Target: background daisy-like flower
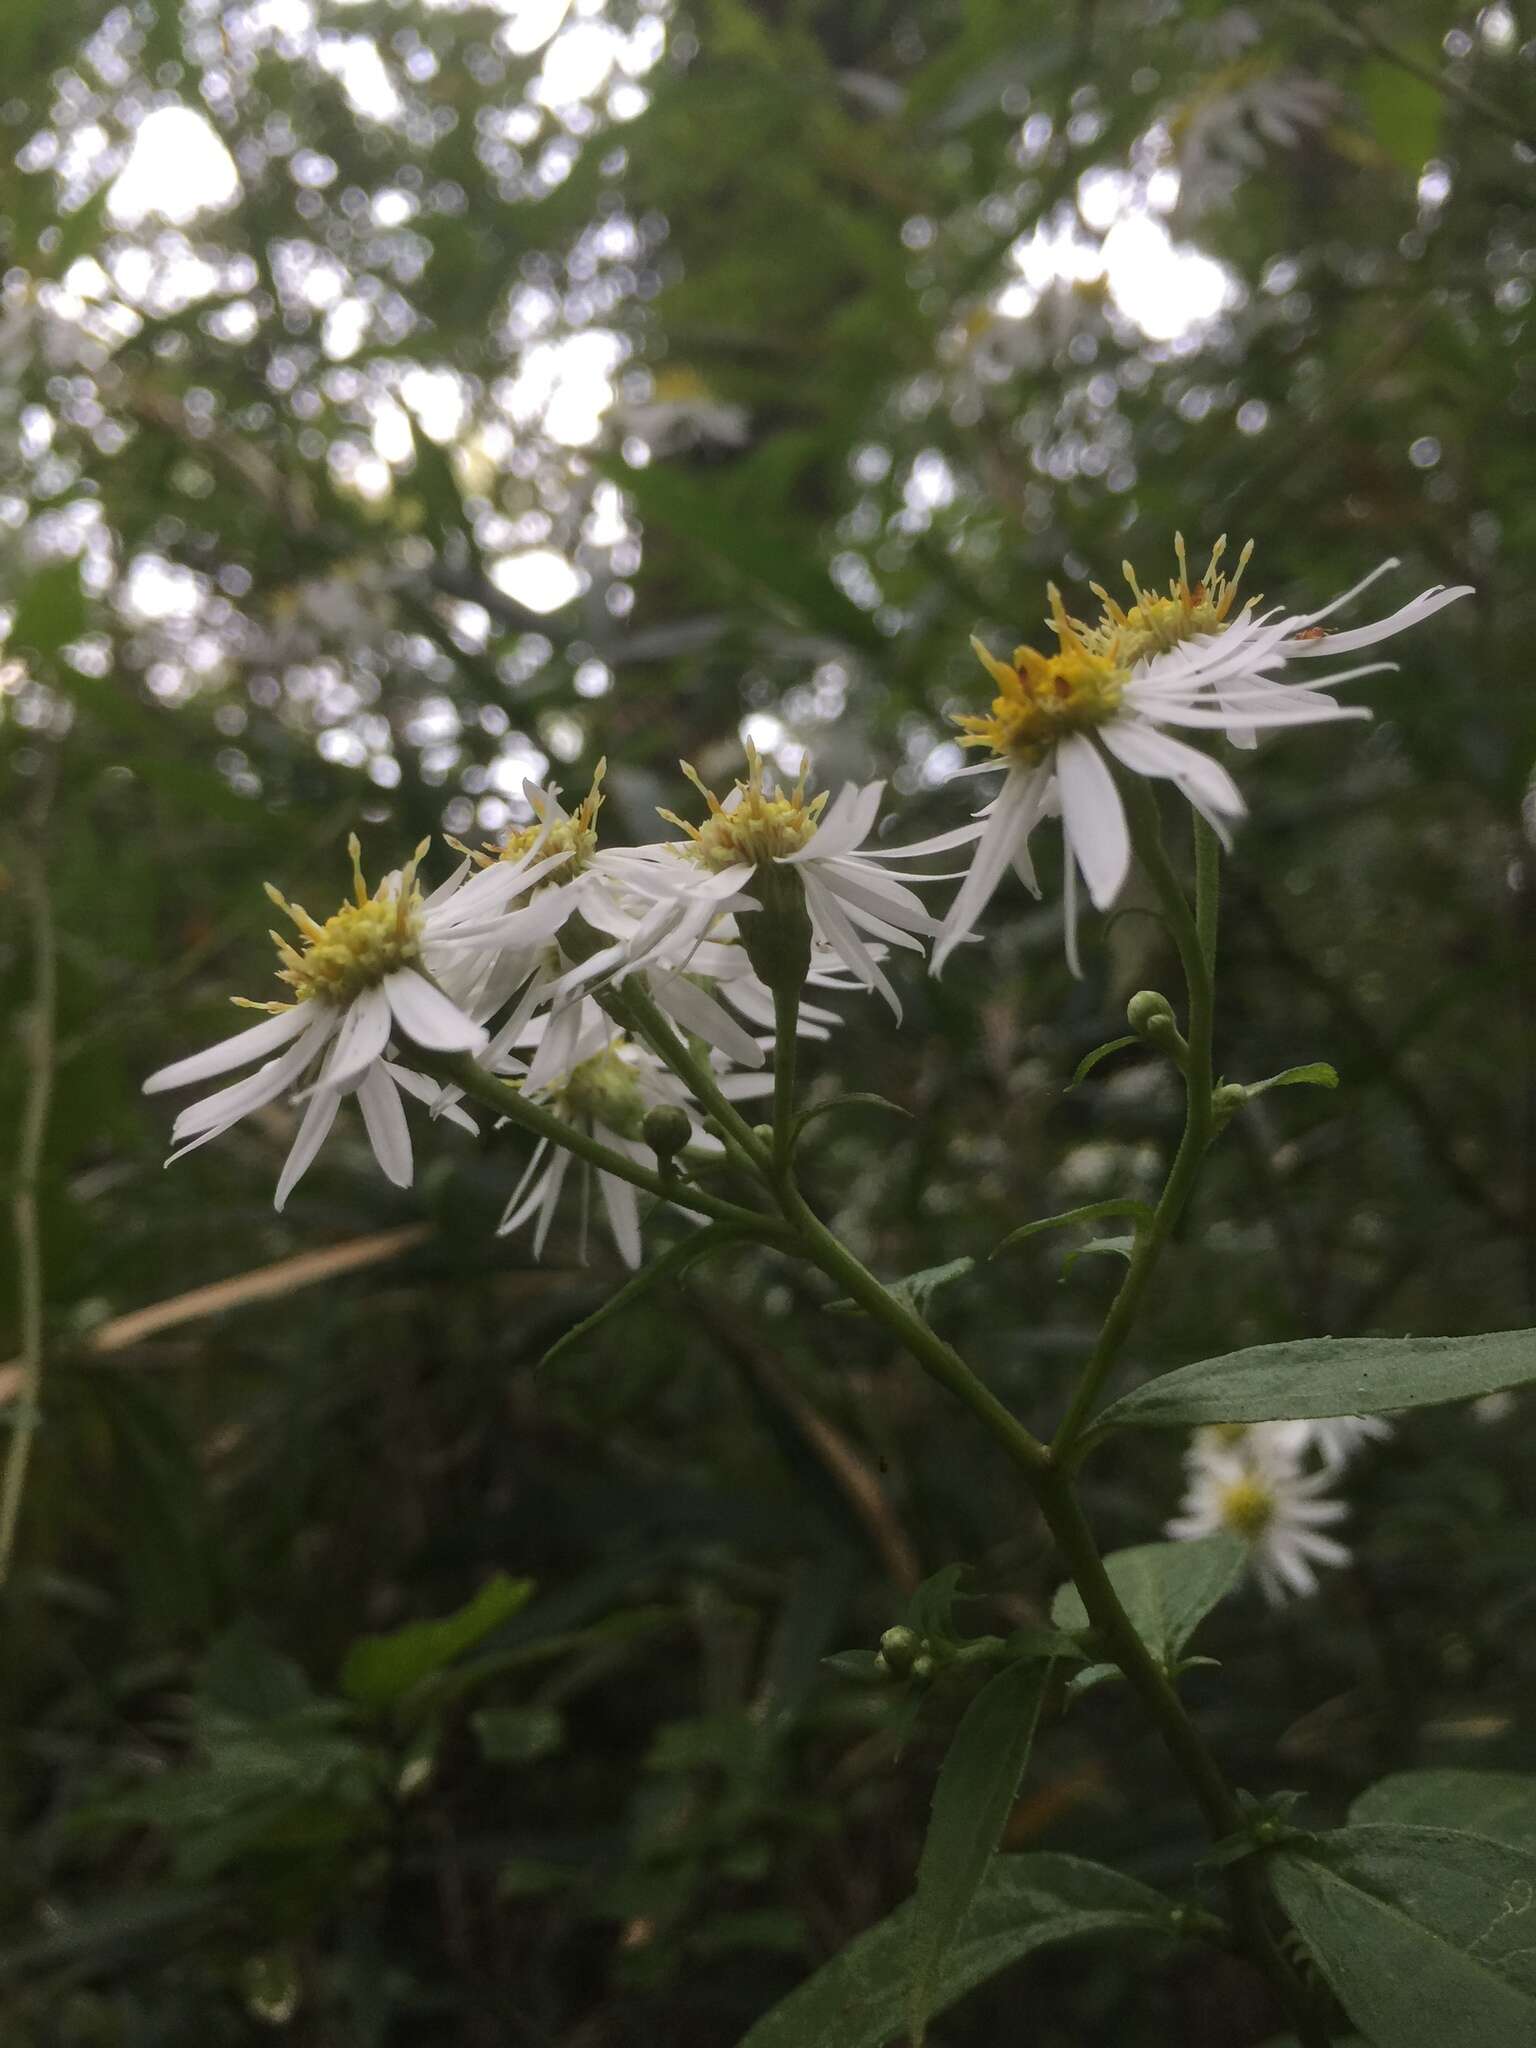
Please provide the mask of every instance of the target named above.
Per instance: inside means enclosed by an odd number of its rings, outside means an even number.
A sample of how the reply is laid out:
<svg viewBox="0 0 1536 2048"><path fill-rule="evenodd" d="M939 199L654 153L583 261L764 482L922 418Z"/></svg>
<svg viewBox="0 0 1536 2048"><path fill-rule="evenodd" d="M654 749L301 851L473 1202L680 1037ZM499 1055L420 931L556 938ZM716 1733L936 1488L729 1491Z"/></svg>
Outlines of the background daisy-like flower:
<svg viewBox="0 0 1536 2048"><path fill-rule="evenodd" d="M1327 1496L1339 1476L1337 1466L1307 1472L1292 1424L1278 1422L1234 1432L1201 1431L1186 1457L1187 1490L1179 1514L1166 1524L1166 1534L1177 1540L1191 1540L1227 1530L1248 1544L1250 1566L1266 1598L1276 1605L1292 1595L1309 1595L1317 1589L1317 1566L1338 1567L1349 1563L1348 1547L1325 1531L1347 1517L1346 1504Z"/></svg>

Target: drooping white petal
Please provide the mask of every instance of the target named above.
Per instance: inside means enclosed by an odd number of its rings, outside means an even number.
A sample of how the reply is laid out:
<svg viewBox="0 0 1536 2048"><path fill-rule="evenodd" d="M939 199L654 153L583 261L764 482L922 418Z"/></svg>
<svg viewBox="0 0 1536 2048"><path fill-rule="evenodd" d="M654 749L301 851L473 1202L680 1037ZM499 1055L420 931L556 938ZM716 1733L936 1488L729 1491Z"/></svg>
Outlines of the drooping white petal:
<svg viewBox="0 0 1536 2048"><path fill-rule="evenodd" d="M441 1089L438 1084L424 1075L386 1060L380 1063L381 1070L387 1073L398 1087L429 1106L435 1119L440 1118L477 1135L479 1127L473 1118L458 1105L458 1098L448 1101L440 1099L451 1091Z"/></svg>
<svg viewBox="0 0 1536 2048"><path fill-rule="evenodd" d="M330 1089L322 1089L310 1096L305 1112L281 1173L274 1198L274 1208L281 1213L292 1190L314 1159L334 1121L341 1098L340 1094Z"/></svg>
<svg viewBox="0 0 1536 2048"><path fill-rule="evenodd" d="M815 869L807 869L804 878L807 907L817 931L865 988L877 990L888 1002L898 1023L901 1019L901 1007L894 989L845 912L824 884Z"/></svg>
<svg viewBox="0 0 1536 2048"><path fill-rule="evenodd" d="M364 1075L357 1089L357 1097L374 1155L386 1177L397 1187L409 1187L414 1176L411 1139L399 1093L384 1062L375 1060Z"/></svg>
<svg viewBox="0 0 1536 2048"><path fill-rule="evenodd" d="M624 1263L633 1270L640 1264L642 1249L636 1190L632 1184L599 1168L597 1179L615 1244Z"/></svg>
<svg viewBox="0 0 1536 2048"><path fill-rule="evenodd" d="M1135 773L1172 780L1187 796L1198 793L1204 807L1220 815L1236 818L1243 815L1246 807L1242 795L1226 769L1212 757L1147 725L1129 720L1113 720L1102 728L1103 745Z"/></svg>
<svg viewBox="0 0 1536 2048"><path fill-rule="evenodd" d="M1094 905L1101 910L1111 906L1124 882L1130 861L1129 832L1121 800L1108 767L1092 742L1077 733L1067 735L1056 747L1056 772L1066 838L1078 861Z"/></svg>
<svg viewBox="0 0 1536 2048"><path fill-rule="evenodd" d="M466 1017L451 1000L415 969L403 967L386 976L381 986L397 1024L407 1037L425 1049L452 1052L480 1052L488 1041L489 1032Z"/></svg>
<svg viewBox="0 0 1536 2048"><path fill-rule="evenodd" d="M161 1068L142 1083L144 1093L148 1094L193 1084L250 1063L277 1051L313 1021L313 1005L298 1003L204 1050Z"/></svg>
<svg viewBox="0 0 1536 2048"><path fill-rule="evenodd" d="M652 975L651 994L662 1010L685 1030L741 1064L756 1068L764 1063L764 1051L713 997L682 975Z"/></svg>
<svg viewBox="0 0 1536 2048"><path fill-rule="evenodd" d="M337 1035L334 1048L323 1075L314 1085L342 1092L355 1085L368 1069L383 1053L392 1029L391 1007L383 985L362 990L346 1007Z"/></svg>
<svg viewBox="0 0 1536 2048"><path fill-rule="evenodd" d="M278 1057L265 1063L256 1073L182 1109L172 1126L172 1144L191 1149L182 1142L196 1134L217 1135L245 1116L285 1093L322 1049L333 1028L334 1014L316 1004L306 1032Z"/></svg>
<svg viewBox="0 0 1536 2048"><path fill-rule="evenodd" d="M932 955L930 971L937 976L955 947L972 934L1004 873L1038 817L1050 776L1045 764L1032 769L1011 768L1003 788L987 813L972 865L943 922Z"/></svg>

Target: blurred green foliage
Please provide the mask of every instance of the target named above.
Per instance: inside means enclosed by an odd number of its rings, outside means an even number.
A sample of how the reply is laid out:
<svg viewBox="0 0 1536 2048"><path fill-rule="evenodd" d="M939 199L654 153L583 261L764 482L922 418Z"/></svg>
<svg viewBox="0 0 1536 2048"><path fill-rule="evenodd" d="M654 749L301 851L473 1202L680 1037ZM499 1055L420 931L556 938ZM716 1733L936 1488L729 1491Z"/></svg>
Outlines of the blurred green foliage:
<svg viewBox="0 0 1536 2048"><path fill-rule="evenodd" d="M731 1251L534 1369L617 1280L558 1233L546 1266L492 1233L520 1148L441 1133L410 1195L386 1187L349 1126L278 1219L268 1206L286 1110L161 1173L166 1121L140 1078L217 1030L229 993L266 994L265 877L312 904L341 886L349 828L381 865L430 832L485 836L516 815L528 772L580 789L606 754L615 836L643 838L683 756L728 776L745 719L765 751L811 750L822 781L889 775L906 837L959 819L939 781L948 712L979 697L967 635L1034 637L1046 586L1169 573L1172 535L1256 537L1253 578L1274 601L1316 605L1395 553L1394 594L1466 579L1479 595L1406 643L1368 731L1300 733L1243 764L1253 812L1229 869L1218 1058L1229 1080L1328 1059L1341 1084L1252 1102L1224 1138L1132 1362L1136 1374L1283 1337L1495 1329L1536 1322L1536 964L1532 693L1536 51L1507 5L1221 10L1199 1L741 0L507 8L263 0L8 1L0 105L0 739L6 1154L37 1070L35 920L46 895L60 977L39 1198L48 1360L6 1623L1 1988L12 2043L725 2043L910 1893L936 1760L970 1693L937 1685L920 1714L821 1660L876 1644L925 1578L958 1558L963 1636L1045 1625L1060 1572L997 1454L862 1322L759 1252ZM856 1086L909 1110L819 1117L806 1136L807 1181L880 1274L943 1273L925 1309L1032 1425L1049 1426L1116 1273L1049 1233L985 1260L1032 1218L1153 1187L1180 1115L1161 1069L1125 1049L1067 1085L1170 959L1150 916L1119 914L1071 981L1050 876L1042 906L1014 892L941 982L905 977L903 1029L867 1006L806 1063L827 1095ZM1354 1566L1278 1617L1244 1594L1201 1634L1225 1668L1185 1687L1240 1784L1295 1784L1325 1820L1381 1773L1411 1765L1532 1767L1532 1431L1520 1404L1410 1418L1352 1480ZM935 2022L940 2042L1031 2041L1245 2047L1271 2029L1263 1991L1236 1960L1167 1946L1036 1957ZM1003 1844L1099 1857L1156 1886L1198 1854L1193 1820L1151 1738L1107 1685L1043 1727ZM1089 1468L1093 1513L1108 1544L1145 1542L1175 1505L1177 1446L1130 1440ZM155 210L134 216L119 186L146 115L195 109L229 155L230 183L164 124ZM250 1278L277 1261L336 1251L336 1270Z"/></svg>

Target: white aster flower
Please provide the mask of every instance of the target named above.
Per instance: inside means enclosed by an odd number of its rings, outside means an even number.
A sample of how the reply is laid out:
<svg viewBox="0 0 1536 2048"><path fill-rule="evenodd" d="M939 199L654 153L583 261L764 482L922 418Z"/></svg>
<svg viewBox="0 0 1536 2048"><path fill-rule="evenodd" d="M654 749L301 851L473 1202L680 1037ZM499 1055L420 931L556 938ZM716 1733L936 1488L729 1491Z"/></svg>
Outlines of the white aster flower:
<svg viewBox="0 0 1536 2048"><path fill-rule="evenodd" d="M1257 731L1371 716L1366 708L1340 704L1328 690L1392 664L1359 664L1318 678L1319 688L1282 680L1288 665L1354 652L1407 629L1470 591L1436 586L1384 620L1336 634L1319 623L1394 565L1389 561L1331 604L1311 614L1255 614L1252 600L1233 610L1248 547L1230 579L1218 569L1226 542L1218 540L1203 578L1190 579L1181 536L1176 538L1179 571L1166 596L1142 588L1126 563L1133 603L1124 609L1094 585L1104 610L1093 627L1070 617L1052 586L1050 623L1059 644L1051 655L1023 645L1004 663L974 639L972 646L1000 691L987 714L958 714L962 746L985 746L992 757L958 774L1005 773L1003 789L980 814L981 831L970 871L945 920L933 957L934 972L972 931L1008 867L1039 895L1028 840L1042 817L1061 816L1066 844L1064 871L1068 953L1075 971L1076 880L1080 871L1095 908L1108 908L1124 883L1131 856L1129 828L1112 768L1171 782L1226 842L1246 806L1227 768L1165 728L1217 731L1239 745L1252 745Z"/></svg>
<svg viewBox="0 0 1536 2048"><path fill-rule="evenodd" d="M646 443L654 457L663 458L698 448L742 448L750 441L750 419L745 407L719 398L697 373L684 365L661 368L654 376L649 398L642 400L620 399L609 415L622 433L635 436Z"/></svg>
<svg viewBox="0 0 1536 2048"><path fill-rule="evenodd" d="M901 875L889 863L937 853L975 839L980 829L974 823L909 846L865 848L877 816L885 784L846 785L829 807L826 792L807 798L805 768L787 792L772 785L755 747L747 743L748 774L722 801L715 797L686 762L682 769L705 799L709 814L699 827L666 810L660 814L688 834L688 839L634 850L637 859L653 874L664 897L677 892L717 913L726 904L760 914L751 903L758 868L772 866L792 870L801 882L815 943L867 990L879 990L899 1020L901 1006L880 962L889 946L923 953L922 940L940 929L908 883L946 879L934 874Z"/></svg>
<svg viewBox="0 0 1536 2048"><path fill-rule="evenodd" d="M439 1085L388 1055L395 1039L435 1052L477 1052L485 1046L488 1033L437 985L436 969L464 947L516 931L518 915L506 906L541 873L543 862L463 883L463 872L424 901L415 876L426 842L403 871L392 872L371 895L361 873L356 836L350 840L355 895L322 924L268 886L268 894L298 927L299 946L273 933L281 964L278 977L294 991L292 1002L241 1005L269 1012L262 1022L221 1043L159 1070L143 1084L146 1094L189 1085L263 1061L257 1071L186 1108L174 1121L172 1160L222 1135L245 1116L294 1091L318 1061L321 1070L304 1093L306 1106L278 1183L274 1204L279 1210L328 1135L343 1095L356 1092L373 1152L386 1176L398 1186L410 1185L414 1160L400 1092L436 1102ZM453 1120L474 1129L469 1118L455 1111Z"/></svg>
<svg viewBox="0 0 1536 2048"><path fill-rule="evenodd" d="M1332 84L1293 71L1277 70L1261 58L1246 58L1217 70L1168 120L1167 133L1180 183L1180 213L1191 219L1230 203L1245 178L1264 166L1268 149L1297 150L1310 133L1326 129L1342 109L1342 96Z"/></svg>
<svg viewBox="0 0 1536 2048"><path fill-rule="evenodd" d="M643 1136L644 1117L651 1108L669 1104L684 1109L695 1122L691 1148L717 1155L724 1150L696 1126L696 1112L680 1082L649 1049L627 1040L593 1001L585 999L528 1022L520 1042L532 1052L526 1062L509 1056L498 1063L501 1072L517 1076L521 1091L545 1103L570 1124L642 1166L655 1167L655 1156ZM534 1221L533 1256L541 1258L575 1154L540 1137L497 1228L505 1236ZM639 1195L634 1185L619 1176L577 1160L583 1191L580 1257L586 1258L588 1196L594 1178L614 1244L625 1264L635 1268L642 1258ZM761 1076L731 1074L721 1062L716 1076L723 1093L735 1100L768 1092L772 1081Z"/></svg>
<svg viewBox="0 0 1536 2048"><path fill-rule="evenodd" d="M1316 1567L1347 1565L1350 1552L1324 1529L1344 1519L1348 1511L1344 1503L1324 1497L1339 1475L1336 1466L1309 1473L1303 1470L1291 1423L1278 1423L1240 1429L1200 1431L1186 1459L1187 1487L1181 1513L1166 1525L1166 1534L1177 1540L1198 1539L1224 1530L1239 1536L1249 1547L1250 1567L1267 1599L1278 1605L1290 1595L1309 1595L1317 1589Z"/></svg>
<svg viewBox="0 0 1536 2048"><path fill-rule="evenodd" d="M1289 1439L1298 1456L1314 1453L1324 1468L1331 1471L1342 1470L1369 1443L1389 1440L1393 1434L1392 1425L1380 1416L1341 1416L1297 1421L1276 1426L1289 1432Z"/></svg>

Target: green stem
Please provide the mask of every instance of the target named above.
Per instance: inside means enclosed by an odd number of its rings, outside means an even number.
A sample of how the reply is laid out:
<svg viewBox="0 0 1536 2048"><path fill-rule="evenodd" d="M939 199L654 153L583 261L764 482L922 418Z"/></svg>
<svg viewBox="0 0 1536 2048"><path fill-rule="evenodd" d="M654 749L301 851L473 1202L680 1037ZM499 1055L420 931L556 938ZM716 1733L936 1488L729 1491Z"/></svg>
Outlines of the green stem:
<svg viewBox="0 0 1536 2048"><path fill-rule="evenodd" d="M25 1037L28 1080L13 1186L12 1207L18 1266L21 1381L11 1415L11 1433L0 1485L0 1584L8 1576L38 1421L44 1338L44 1271L37 1202L53 1088L57 986L56 946L45 864L40 851L21 848L17 860L31 927L33 974L31 1012Z"/></svg>
<svg viewBox="0 0 1536 2048"><path fill-rule="evenodd" d="M1219 878L1217 846L1209 827L1197 816L1196 839L1197 904L1193 914L1163 847L1155 799L1144 781L1127 776L1121 784L1136 854L1155 891L1181 959L1188 992L1187 1057L1184 1063L1186 1110L1184 1131L1149 1227L1137 1232L1127 1272L1108 1312L1053 1443L1053 1452L1066 1464L1074 1463L1104 1382L1117 1363L1162 1252L1188 1202L1212 1136L1214 984Z"/></svg>
<svg viewBox="0 0 1536 2048"><path fill-rule="evenodd" d="M1196 1799L1214 1841L1240 1832L1244 1817L1220 1769L1166 1675L1136 1631L1109 1578L1066 1468L989 1391L957 1352L867 1270L810 1209L791 1184L780 1183L780 1202L808 1257L903 1344L922 1368L970 1410L1026 1477L1106 1649L1141 1700ZM1253 1858L1228 1864L1223 1874L1236 1927L1254 1960L1264 1969L1303 2048L1327 2048L1328 2035L1270 1927L1261 1872Z"/></svg>
<svg viewBox="0 0 1536 2048"><path fill-rule="evenodd" d="M669 1203L754 1232L765 1240L784 1243L788 1233L776 1217L724 1200L674 1178L666 1179L574 1126L489 1072L467 1055L443 1056L425 1062L447 1081L527 1131L569 1151L594 1166Z"/></svg>
<svg viewBox="0 0 1536 2048"><path fill-rule="evenodd" d="M775 1029L773 1119L773 1146L775 1173L782 1178L792 1170L800 991L797 984L774 990Z"/></svg>
<svg viewBox="0 0 1536 2048"><path fill-rule="evenodd" d="M780 1184L780 1201L786 1219L795 1230L808 1257L874 1319L883 1323L903 1344L925 1371L974 1413L1017 1466L1036 1484L1050 1464L1050 1452L991 1392L953 1348L938 1336L916 1311L909 1308L885 1287L813 1212L792 1184Z"/></svg>
<svg viewBox="0 0 1536 2048"><path fill-rule="evenodd" d="M1037 1497L1091 1621L1108 1652L1137 1695L1197 1801L1214 1841L1240 1833L1245 1819L1220 1768L1185 1709L1172 1682L1144 1643L1114 1590L1068 1472L1054 1465L1035 1480ZM1281 1949L1270 1924L1262 1876L1255 1858L1240 1858L1222 1872L1236 1926L1255 1961L1263 1967L1303 2048L1326 2048L1328 2035L1306 1990Z"/></svg>
<svg viewBox="0 0 1536 2048"><path fill-rule="evenodd" d="M701 1107L707 1110L759 1174L768 1175L771 1164L768 1153L751 1126L722 1091L707 1061L697 1056L637 979L632 979L619 990L600 1000L615 1020L639 1034L685 1084Z"/></svg>

